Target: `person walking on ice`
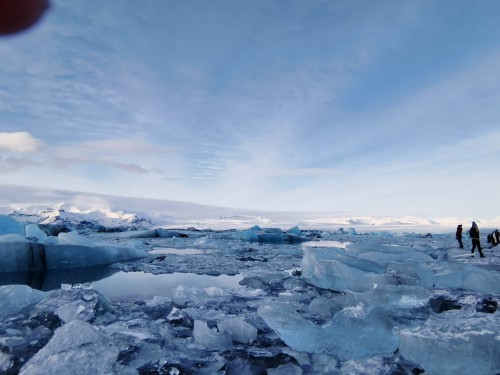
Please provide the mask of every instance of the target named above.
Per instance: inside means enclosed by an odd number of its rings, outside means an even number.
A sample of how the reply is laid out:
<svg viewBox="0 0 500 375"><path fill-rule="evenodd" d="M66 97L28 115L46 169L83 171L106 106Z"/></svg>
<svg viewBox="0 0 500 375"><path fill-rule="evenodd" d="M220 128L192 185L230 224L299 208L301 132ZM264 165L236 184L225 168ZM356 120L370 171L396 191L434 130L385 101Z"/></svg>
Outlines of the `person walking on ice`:
<svg viewBox="0 0 500 375"><path fill-rule="evenodd" d="M478 227L476 223L472 221L472 226L469 231L469 234L472 241L472 246L471 253L474 254L474 251L477 246L478 250L480 257L484 257L480 243L480 235Z"/></svg>
<svg viewBox="0 0 500 375"><path fill-rule="evenodd" d="M459 248L464 248L462 240L462 224L461 224L457 226L456 235L456 239L458 240L459 244Z"/></svg>

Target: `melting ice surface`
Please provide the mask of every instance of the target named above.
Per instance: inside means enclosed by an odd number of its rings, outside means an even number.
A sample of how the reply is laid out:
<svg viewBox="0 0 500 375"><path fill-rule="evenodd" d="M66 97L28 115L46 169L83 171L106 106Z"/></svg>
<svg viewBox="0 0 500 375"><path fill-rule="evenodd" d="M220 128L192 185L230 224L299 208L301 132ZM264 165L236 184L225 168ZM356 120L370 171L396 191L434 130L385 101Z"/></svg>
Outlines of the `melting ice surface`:
<svg viewBox="0 0 500 375"><path fill-rule="evenodd" d="M251 228L244 231L178 231L172 238L140 233L125 236L111 233L89 233L85 239L102 248L119 246L148 254L145 258L130 260L104 267L44 272L39 279L24 275L4 275L0 293L0 374L45 374L49 368L52 374L82 373L131 374L335 374L473 374L500 374L500 247L485 249L486 258L478 258L458 248L453 233L427 237L412 233L401 234L290 230Z"/></svg>

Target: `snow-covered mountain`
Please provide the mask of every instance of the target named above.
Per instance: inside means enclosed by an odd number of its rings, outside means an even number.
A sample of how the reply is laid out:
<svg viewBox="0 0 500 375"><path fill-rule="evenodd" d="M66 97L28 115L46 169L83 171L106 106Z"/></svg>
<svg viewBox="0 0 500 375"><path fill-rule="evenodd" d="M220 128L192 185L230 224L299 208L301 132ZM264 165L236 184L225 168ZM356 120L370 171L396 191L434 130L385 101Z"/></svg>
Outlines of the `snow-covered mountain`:
<svg viewBox="0 0 500 375"><path fill-rule="evenodd" d="M500 217L488 220L486 219L478 219L463 217L426 218L410 216L394 217L372 217L366 216L344 217L325 216L304 220L301 224L302 227L318 227L320 228L332 226L338 226L372 228L378 230L390 229L419 228L427 228L439 231L455 229L458 224L462 224L467 228L474 220L483 228L494 228L499 226L500 222Z"/></svg>
<svg viewBox="0 0 500 375"><path fill-rule="evenodd" d="M368 216L343 214L288 211L278 212L250 209L233 208L203 205L187 202L140 198L123 197L76 192L41 190L23 187L7 187L0 184L0 214L10 214L20 221L37 223L47 226L58 226L77 229L108 230L112 231L147 228L152 226L159 227L182 228L195 227L199 229L245 229L253 226L290 228L297 225L302 229L336 230L340 227L345 228L354 228L359 231L390 231L447 232L454 231L458 224L463 224L467 229L473 220L477 222L481 230L486 230L500 228L500 216L487 218L455 216L445 217L389 216Z"/></svg>
<svg viewBox="0 0 500 375"><path fill-rule="evenodd" d="M18 205L15 210L10 215L19 221L29 223L36 223L46 227L57 227L61 228L83 230L87 229L101 231L118 231L142 229L151 227L153 222L134 213L126 213L122 211L113 211L107 208L88 210L82 210L73 204L65 202L53 204Z"/></svg>

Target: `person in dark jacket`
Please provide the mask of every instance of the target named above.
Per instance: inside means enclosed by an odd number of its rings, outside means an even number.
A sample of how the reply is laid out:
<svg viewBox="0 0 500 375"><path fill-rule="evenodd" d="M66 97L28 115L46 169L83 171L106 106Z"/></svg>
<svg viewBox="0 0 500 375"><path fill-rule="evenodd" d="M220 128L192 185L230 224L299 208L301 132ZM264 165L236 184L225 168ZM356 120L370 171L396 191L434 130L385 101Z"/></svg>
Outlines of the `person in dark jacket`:
<svg viewBox="0 0 500 375"><path fill-rule="evenodd" d="M464 248L462 241L462 224L461 224L457 226L456 235L456 239L458 240L459 244L459 248Z"/></svg>
<svg viewBox="0 0 500 375"><path fill-rule="evenodd" d="M469 231L470 239L471 237L473 248L472 246L471 253L473 254L476 247L478 248L478 251L480 255L480 257L484 257L480 243L480 235L478 227L476 223L472 221L472 226Z"/></svg>
<svg viewBox="0 0 500 375"><path fill-rule="evenodd" d="M490 247L494 247L500 244L500 233L497 229L487 236L487 241L489 244L490 242L492 246Z"/></svg>

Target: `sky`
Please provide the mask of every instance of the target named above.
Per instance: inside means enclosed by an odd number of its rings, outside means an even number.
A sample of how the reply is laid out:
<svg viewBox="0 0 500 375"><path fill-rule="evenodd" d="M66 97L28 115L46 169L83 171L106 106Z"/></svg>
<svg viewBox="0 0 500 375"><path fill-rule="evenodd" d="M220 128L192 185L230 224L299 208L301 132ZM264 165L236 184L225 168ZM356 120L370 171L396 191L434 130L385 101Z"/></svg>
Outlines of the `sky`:
<svg viewBox="0 0 500 375"><path fill-rule="evenodd" d="M500 217L499 185L500 131L500 1L486 0L354 0L146 0L52 0L50 12L31 30L0 39L0 183L124 196L185 201L211 205L268 210L313 211L360 215L394 215Z"/></svg>

